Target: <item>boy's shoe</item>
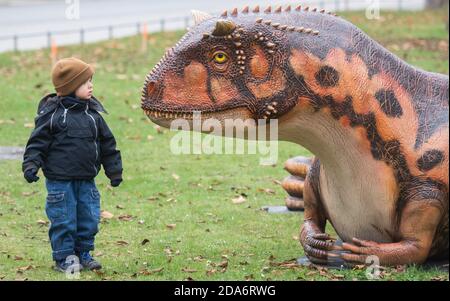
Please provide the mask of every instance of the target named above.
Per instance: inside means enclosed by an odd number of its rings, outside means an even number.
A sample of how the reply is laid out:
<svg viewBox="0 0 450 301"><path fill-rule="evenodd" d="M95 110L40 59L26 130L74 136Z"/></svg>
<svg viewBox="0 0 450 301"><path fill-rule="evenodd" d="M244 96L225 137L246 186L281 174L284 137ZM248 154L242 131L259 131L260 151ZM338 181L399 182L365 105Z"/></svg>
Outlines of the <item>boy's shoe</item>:
<svg viewBox="0 0 450 301"><path fill-rule="evenodd" d="M61 260L55 261L54 271L55 270L64 273L75 273L80 271L84 268L78 262L76 263L74 262L78 260L75 260L71 261L66 259Z"/></svg>
<svg viewBox="0 0 450 301"><path fill-rule="evenodd" d="M91 270L100 270L102 267L102 265L91 256L89 252L81 252L79 255L81 265L83 266L81 267Z"/></svg>

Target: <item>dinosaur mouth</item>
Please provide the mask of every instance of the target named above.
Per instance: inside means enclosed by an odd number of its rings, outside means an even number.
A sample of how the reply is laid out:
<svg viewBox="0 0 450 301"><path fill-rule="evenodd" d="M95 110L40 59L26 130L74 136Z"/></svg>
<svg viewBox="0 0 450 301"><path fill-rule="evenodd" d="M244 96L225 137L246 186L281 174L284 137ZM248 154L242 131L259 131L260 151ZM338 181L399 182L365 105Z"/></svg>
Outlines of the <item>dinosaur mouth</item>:
<svg viewBox="0 0 450 301"><path fill-rule="evenodd" d="M228 119L234 120L239 119L245 120L249 119L253 119L253 115L247 107L242 105L229 108L225 108L212 110L193 110L189 111L185 109L181 110L155 108L151 108L143 104L142 108L147 117L153 122L163 127L170 128L171 122L178 119L182 119L186 120L190 123L198 119L202 121L209 119L215 119L219 121L225 121Z"/></svg>

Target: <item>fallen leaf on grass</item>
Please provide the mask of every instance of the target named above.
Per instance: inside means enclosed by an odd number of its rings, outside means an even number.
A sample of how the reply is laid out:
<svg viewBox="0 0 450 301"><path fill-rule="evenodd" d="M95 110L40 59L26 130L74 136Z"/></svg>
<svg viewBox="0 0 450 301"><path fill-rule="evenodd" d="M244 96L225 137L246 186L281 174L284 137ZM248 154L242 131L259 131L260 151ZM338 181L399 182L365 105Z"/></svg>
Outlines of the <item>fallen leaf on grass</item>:
<svg viewBox="0 0 450 301"><path fill-rule="evenodd" d="M115 215L107 211L102 210L104 211L101 211L101 217L105 219L112 219L114 216Z"/></svg>
<svg viewBox="0 0 450 301"><path fill-rule="evenodd" d="M33 191L31 192L22 192L22 196L27 197L31 196L38 193L38 191Z"/></svg>
<svg viewBox="0 0 450 301"><path fill-rule="evenodd" d="M34 268L32 265L27 265L29 266L19 267L17 270L18 273L22 273L26 271L30 270Z"/></svg>
<svg viewBox="0 0 450 301"><path fill-rule="evenodd" d="M24 126L26 128L34 128L34 123L25 123Z"/></svg>
<svg viewBox="0 0 450 301"><path fill-rule="evenodd" d="M177 174L173 173L172 176L177 182L180 178Z"/></svg>
<svg viewBox="0 0 450 301"><path fill-rule="evenodd" d="M210 276L216 273L218 271L215 269L210 269L212 270L207 270L206 273L207 276Z"/></svg>
<svg viewBox="0 0 450 301"><path fill-rule="evenodd" d="M144 245L150 242L150 240L146 239L144 239L141 243L141 245Z"/></svg>
<svg viewBox="0 0 450 301"><path fill-rule="evenodd" d="M120 246L126 246L130 244L128 242L123 240L118 240L120 241L116 241L116 244Z"/></svg>
<svg viewBox="0 0 450 301"><path fill-rule="evenodd" d="M139 274L144 275L149 275L162 272L164 269L164 267L160 267L162 268L158 268L150 270L145 269L140 271Z"/></svg>
<svg viewBox="0 0 450 301"><path fill-rule="evenodd" d="M188 268L184 267L186 268L182 268L181 271L183 272L190 273L194 273L198 271L196 269L192 269Z"/></svg>
<svg viewBox="0 0 450 301"><path fill-rule="evenodd" d="M122 214L124 215L119 215L118 218L119 220L124 221L131 221L133 220L133 216L132 216L128 214Z"/></svg>
<svg viewBox="0 0 450 301"><path fill-rule="evenodd" d="M15 261L18 261L23 260L23 257L15 255L14 258Z"/></svg>
<svg viewBox="0 0 450 301"><path fill-rule="evenodd" d="M241 195L239 197L235 198L232 199L232 203L235 204L239 204L243 203L247 201L246 198Z"/></svg>
<svg viewBox="0 0 450 301"><path fill-rule="evenodd" d="M120 209L125 209L125 207L119 204L115 206L117 207L115 208Z"/></svg>
<svg viewBox="0 0 450 301"><path fill-rule="evenodd" d="M38 225L45 226L49 224L49 222L44 220L39 220L36 222Z"/></svg>
<svg viewBox="0 0 450 301"><path fill-rule="evenodd" d="M167 224L166 227L171 230L175 229L176 225L177 224Z"/></svg>
<svg viewBox="0 0 450 301"><path fill-rule="evenodd" d="M258 190L259 192L263 192L269 194L275 194L275 191L271 189L265 189L259 188Z"/></svg>

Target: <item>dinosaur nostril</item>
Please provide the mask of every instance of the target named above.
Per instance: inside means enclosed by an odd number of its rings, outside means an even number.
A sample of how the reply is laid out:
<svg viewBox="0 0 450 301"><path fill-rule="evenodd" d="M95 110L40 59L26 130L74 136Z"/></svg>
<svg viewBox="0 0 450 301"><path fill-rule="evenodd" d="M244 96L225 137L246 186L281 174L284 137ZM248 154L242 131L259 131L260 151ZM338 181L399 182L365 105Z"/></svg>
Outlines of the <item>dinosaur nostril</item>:
<svg viewBox="0 0 450 301"><path fill-rule="evenodd" d="M147 95L150 96L156 91L156 86L157 86L155 81L150 81L147 85Z"/></svg>

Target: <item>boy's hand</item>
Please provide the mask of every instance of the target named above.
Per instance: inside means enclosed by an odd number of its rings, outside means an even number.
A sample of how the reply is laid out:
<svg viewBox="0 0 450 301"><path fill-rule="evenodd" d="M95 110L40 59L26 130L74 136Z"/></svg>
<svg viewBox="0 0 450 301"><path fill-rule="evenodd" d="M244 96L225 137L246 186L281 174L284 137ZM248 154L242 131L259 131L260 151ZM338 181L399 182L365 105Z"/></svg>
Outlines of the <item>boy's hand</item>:
<svg viewBox="0 0 450 301"><path fill-rule="evenodd" d="M110 182L112 187L117 187L121 184L122 180L122 178L120 178L116 179L111 180L111 182Z"/></svg>
<svg viewBox="0 0 450 301"><path fill-rule="evenodd" d="M28 170L27 169L24 173L24 177L27 181L29 183L37 182L40 178L37 175L37 169L33 169L35 168Z"/></svg>

